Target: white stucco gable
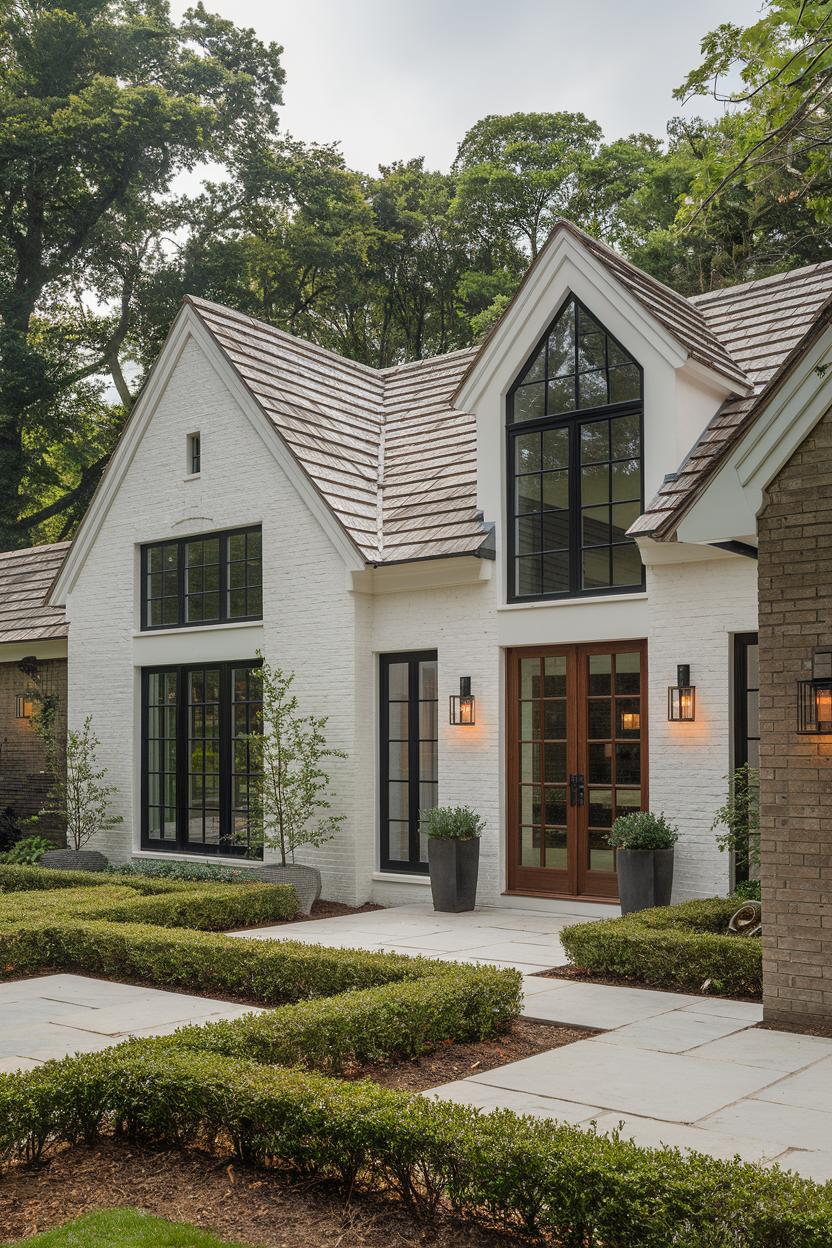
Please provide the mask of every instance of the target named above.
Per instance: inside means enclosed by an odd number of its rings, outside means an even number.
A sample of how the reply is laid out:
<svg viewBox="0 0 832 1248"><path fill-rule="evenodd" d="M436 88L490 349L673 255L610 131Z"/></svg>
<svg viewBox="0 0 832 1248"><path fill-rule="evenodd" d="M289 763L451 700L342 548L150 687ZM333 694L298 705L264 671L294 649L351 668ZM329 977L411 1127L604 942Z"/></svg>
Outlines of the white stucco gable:
<svg viewBox="0 0 832 1248"><path fill-rule="evenodd" d="M364 568L365 561L275 428L252 397L190 305L183 305L142 391L84 517L51 592L50 603L62 606L70 595L92 547L123 484L134 463L140 446L187 354L197 351L210 367L210 374L227 396L227 420L238 420L255 434L256 443L251 451L268 459L293 488L305 509L312 515L340 555L347 574ZM210 519L201 503L195 513L193 495L182 497L182 513L177 519L183 533L210 526ZM182 471L177 473L180 480L184 473L186 447L179 437L170 446L171 460L181 457ZM194 432L200 429L198 394L192 394L190 416Z"/></svg>

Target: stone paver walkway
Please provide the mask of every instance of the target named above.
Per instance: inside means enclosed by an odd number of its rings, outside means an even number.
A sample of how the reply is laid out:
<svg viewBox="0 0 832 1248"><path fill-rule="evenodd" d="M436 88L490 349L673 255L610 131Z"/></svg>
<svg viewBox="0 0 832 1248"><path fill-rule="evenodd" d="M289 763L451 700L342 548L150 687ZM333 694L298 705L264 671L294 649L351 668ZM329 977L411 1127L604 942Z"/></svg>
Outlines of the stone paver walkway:
<svg viewBox="0 0 832 1248"><path fill-rule="evenodd" d="M131 1037L167 1034L186 1024L236 1018L252 1011L253 1007L179 993L134 986L70 974L55 974L0 984L0 1072L30 1069L51 1058L61 1058L73 1053L98 1051Z"/></svg>
<svg viewBox="0 0 832 1248"><path fill-rule="evenodd" d="M460 915L435 914L426 903L309 923L237 933L242 938L293 939L342 947L390 950L448 960L513 966L524 972L524 1015L539 1020L597 1029L600 1035L434 1089L428 1095L491 1109L498 1106L612 1132L617 1129L644 1146L672 1145L721 1157L780 1164L822 1182L832 1178L832 1040L756 1028L763 1009L754 1003L624 987L574 983L534 974L566 960L558 935L566 925L616 913L609 907L565 905L552 912L486 908Z"/></svg>

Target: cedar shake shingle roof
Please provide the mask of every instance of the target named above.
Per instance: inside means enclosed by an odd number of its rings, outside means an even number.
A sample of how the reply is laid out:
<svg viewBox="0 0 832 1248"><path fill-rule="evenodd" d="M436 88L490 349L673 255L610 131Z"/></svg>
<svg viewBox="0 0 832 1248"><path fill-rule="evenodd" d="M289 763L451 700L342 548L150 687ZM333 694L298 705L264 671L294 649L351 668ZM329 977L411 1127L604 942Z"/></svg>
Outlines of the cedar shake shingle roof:
<svg viewBox="0 0 832 1248"><path fill-rule="evenodd" d="M21 550L0 553L0 643L35 641L67 637L68 629L63 608L49 606L46 602L51 585L69 547L69 541Z"/></svg>
<svg viewBox="0 0 832 1248"><path fill-rule="evenodd" d="M476 348L380 370L350 360L225 307L201 299L188 298L196 312L366 560L371 563L471 553L480 548L489 534L476 512L474 417L451 409L450 398Z"/></svg>
<svg viewBox="0 0 832 1248"><path fill-rule="evenodd" d="M832 296L832 260L694 297L689 301L697 307L714 333L718 334L755 388L750 396L729 398L719 409L675 474L669 474L656 496L630 530L632 535L667 539L733 445L739 439L788 367L806 336Z"/></svg>

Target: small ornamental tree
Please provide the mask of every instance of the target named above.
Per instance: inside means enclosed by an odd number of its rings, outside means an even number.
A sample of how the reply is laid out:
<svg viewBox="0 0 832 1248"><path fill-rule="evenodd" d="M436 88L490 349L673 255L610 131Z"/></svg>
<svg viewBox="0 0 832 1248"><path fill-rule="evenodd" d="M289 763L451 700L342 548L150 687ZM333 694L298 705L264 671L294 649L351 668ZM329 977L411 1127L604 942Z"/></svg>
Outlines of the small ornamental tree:
<svg viewBox="0 0 832 1248"><path fill-rule="evenodd" d="M65 822L67 842L70 848L79 851L98 833L116 826L122 822L121 816L111 813L109 798L118 791L116 786L105 784L106 768L97 767L96 753L100 743L92 728L92 719L88 714L80 731L71 729L67 733L65 757L65 774L60 772L53 781L45 805L34 819L49 815L57 815Z"/></svg>
<svg viewBox="0 0 832 1248"><path fill-rule="evenodd" d="M741 872L760 865L759 809L759 772L746 763L737 768L729 777L729 790L726 801L715 813L711 829L717 832L717 843L720 850L734 852L736 869Z"/></svg>
<svg viewBox="0 0 832 1248"><path fill-rule="evenodd" d="M262 692L261 730L243 736L251 752L251 770L260 772L262 778L251 806L250 843L279 849L282 866L293 862L295 850L304 845L319 846L333 838L344 819L342 815L330 815L331 804L328 798L330 777L322 764L329 758L346 758L345 753L328 747L325 735L327 718L300 714L298 698L292 691L295 676L264 663L251 674L259 682Z"/></svg>

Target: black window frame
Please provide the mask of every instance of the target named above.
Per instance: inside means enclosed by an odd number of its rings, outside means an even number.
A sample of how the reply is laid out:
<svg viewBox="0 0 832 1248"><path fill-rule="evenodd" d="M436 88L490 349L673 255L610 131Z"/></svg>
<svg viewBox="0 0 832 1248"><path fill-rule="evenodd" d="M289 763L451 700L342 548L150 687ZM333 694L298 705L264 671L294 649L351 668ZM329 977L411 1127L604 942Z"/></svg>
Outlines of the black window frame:
<svg viewBox="0 0 832 1248"><path fill-rule="evenodd" d="M748 651L751 646L759 646L759 634L755 632L733 634L733 771L749 763L749 740L760 741L759 729L756 737L750 737L748 729L748 693L756 691L759 698L759 686L750 686L748 679ZM733 867L735 884L749 879L748 863L735 863Z"/></svg>
<svg viewBox="0 0 832 1248"><path fill-rule="evenodd" d="M262 620L263 616L262 603L262 526L258 524L235 527L231 529L206 532L145 543L140 547L140 632L152 632L184 628L200 628ZM186 586L187 548L189 544L208 540L219 540L219 613L216 619L197 621L186 620ZM229 616L228 607L230 587L228 581L229 557L229 539L239 535L247 535L259 533L261 544L260 564L261 568L260 589L261 603L260 612L238 616ZM177 622L154 624L148 623L148 558L151 549L176 547L177 553Z"/></svg>
<svg viewBox="0 0 832 1248"><path fill-rule="evenodd" d="M505 406L506 453L506 544L507 558L506 593L508 603L524 603L596 597L644 592L647 574L642 563L640 580L629 585L582 588L582 511L580 490L581 472L581 427L593 421L635 414L639 416L641 483L639 506L642 513L644 508L644 369L581 301L570 292L566 297L526 358L506 395ZM580 374L575 374L576 408L567 413L519 421L513 419L515 393L521 386L527 370L547 341L554 327L571 302L596 322L610 341L629 358L638 369L641 395L639 399L593 407L578 407L577 390ZM569 519L569 590L535 594L516 593L517 560L515 507L516 503L516 459L515 444L519 435L566 427L569 432L568 470L569 474L568 513Z"/></svg>
<svg viewBox="0 0 832 1248"><path fill-rule="evenodd" d="M380 787L379 792L380 838L380 871L389 873L423 875L428 874L428 864L420 862L419 802L421 778L420 774L419 697L419 664L429 662L437 663L437 731L436 756L438 768L439 736L438 653L435 649L387 653L379 655L379 708L380 712L379 745ZM407 862L390 857L389 836L389 670L392 664L408 663L408 786L409 858Z"/></svg>
<svg viewBox="0 0 832 1248"><path fill-rule="evenodd" d="M193 476L200 475L201 471L201 435L198 430L188 435L188 453L189 475Z"/></svg>
<svg viewBox="0 0 832 1248"><path fill-rule="evenodd" d="M141 724L140 843L143 850L165 853L222 858L237 858L257 862L263 859L262 844L257 853L248 853L232 841L233 773L232 672L241 668L256 669L262 666L261 660L242 659L230 661L206 661L183 664L151 665L141 669ZM190 704L187 698L188 677L191 672L219 668L220 676L219 751L220 757L220 837L226 836L228 843L215 845L189 841L188 750ZM149 727L148 685L152 675L174 673L176 677L176 801L176 841L151 836L149 829Z"/></svg>

